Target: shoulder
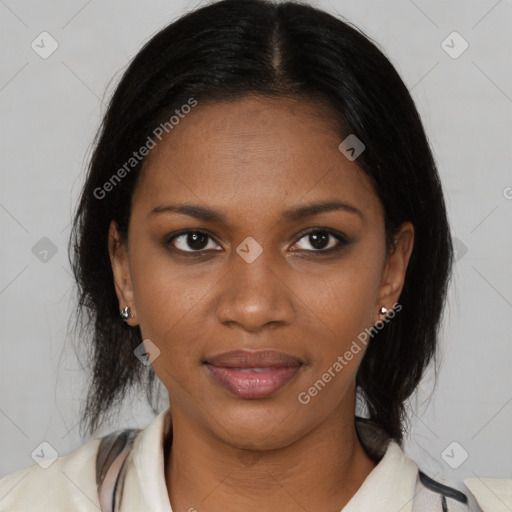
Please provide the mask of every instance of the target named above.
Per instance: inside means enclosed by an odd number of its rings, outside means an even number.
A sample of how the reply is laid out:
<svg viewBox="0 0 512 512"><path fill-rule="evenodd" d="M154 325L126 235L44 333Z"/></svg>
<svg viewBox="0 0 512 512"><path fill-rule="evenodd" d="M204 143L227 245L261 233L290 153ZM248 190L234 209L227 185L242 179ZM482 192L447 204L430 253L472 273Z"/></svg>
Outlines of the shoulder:
<svg viewBox="0 0 512 512"><path fill-rule="evenodd" d="M407 489L407 495L412 497L412 512L469 512L468 499L464 493L437 481L429 477L419 469L415 462L405 456L400 446L393 440L389 436L379 425L365 418L356 417L356 426L359 437L366 451L374 460L382 461L387 453L390 446L394 445L394 452L398 459L408 460L407 471L402 473L402 480L405 475L411 476L410 485ZM397 473L400 467L393 468L392 485L398 486L400 477Z"/></svg>
<svg viewBox="0 0 512 512"><path fill-rule="evenodd" d="M55 512L71 510L85 512L100 510L97 480L102 468L106 466L126 447L126 443L131 439L130 431L122 430L89 441L68 454L57 458L48 465L35 463L8 475L0 479L0 509L5 512L12 512L20 510L43 511L51 510Z"/></svg>

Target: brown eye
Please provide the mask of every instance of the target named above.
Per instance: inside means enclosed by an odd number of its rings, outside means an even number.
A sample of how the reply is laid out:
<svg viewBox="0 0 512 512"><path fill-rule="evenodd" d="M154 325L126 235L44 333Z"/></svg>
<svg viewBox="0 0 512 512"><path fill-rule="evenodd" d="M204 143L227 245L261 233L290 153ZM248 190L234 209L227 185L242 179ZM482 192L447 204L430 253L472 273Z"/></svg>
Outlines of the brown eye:
<svg viewBox="0 0 512 512"><path fill-rule="evenodd" d="M293 246L294 249L298 248L306 251L315 252L330 252L333 250L339 249L348 243L345 237L341 234L335 233L330 230L320 229L316 229L304 234ZM302 243L302 248L299 244L304 240L306 241Z"/></svg>
<svg viewBox="0 0 512 512"><path fill-rule="evenodd" d="M182 232L171 237L168 242L174 246L177 249L184 252L197 252L205 250L220 250L215 248L218 246L208 234L201 231L189 231L185 232ZM211 241L210 246L207 242Z"/></svg>

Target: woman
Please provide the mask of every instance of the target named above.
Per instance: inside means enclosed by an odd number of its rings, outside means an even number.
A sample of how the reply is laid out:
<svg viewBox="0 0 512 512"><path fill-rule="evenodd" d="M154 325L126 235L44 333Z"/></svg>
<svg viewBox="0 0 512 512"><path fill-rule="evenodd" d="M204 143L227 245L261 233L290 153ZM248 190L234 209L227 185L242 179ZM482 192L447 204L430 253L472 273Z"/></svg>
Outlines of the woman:
<svg viewBox="0 0 512 512"><path fill-rule="evenodd" d="M168 390L170 406L143 429L125 429L91 441L44 467L35 464L0 481L1 510L208 511L242 510L415 511L467 510L465 495L430 479L401 450L408 400L436 351L437 334L452 264L452 245L440 181L419 116L404 84L385 56L358 30L324 12L305 5L254 0L224 0L189 13L154 36L135 57L112 98L101 129L76 214L70 249L80 296L81 317L90 328L95 371L82 418L90 435L133 383L144 384L151 402L155 374ZM360 399L365 417L356 416L356 397Z"/></svg>

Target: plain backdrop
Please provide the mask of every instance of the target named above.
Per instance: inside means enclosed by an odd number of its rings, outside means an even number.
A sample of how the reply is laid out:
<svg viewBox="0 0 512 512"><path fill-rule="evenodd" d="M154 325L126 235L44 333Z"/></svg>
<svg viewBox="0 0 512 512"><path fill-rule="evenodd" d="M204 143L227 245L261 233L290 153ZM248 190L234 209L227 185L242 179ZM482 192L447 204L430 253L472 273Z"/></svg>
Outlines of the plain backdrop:
<svg viewBox="0 0 512 512"><path fill-rule="evenodd" d="M432 371L412 403L414 411L405 450L428 475L465 491L465 477L512 477L512 272L512 190L511 153L512 90L511 77L511 1L327 0L312 3L357 25L383 49L408 86L423 119L439 167L457 250L457 259L442 331L442 365L432 398ZM62 456L84 443L78 432L78 407L84 396L85 377L71 344L67 323L76 298L66 252L71 216L84 176L86 159L110 94L130 59L153 34L181 14L206 2L113 0L35 1L0 0L0 31L2 54L0 85L1 124L0 225L1 231L0 262L1 376L0 403L0 477L33 463L31 454L42 441L48 441ZM131 396L117 422L104 427L97 435L125 426L145 426L154 416L142 398ZM40 39L45 38L45 52L59 45L50 56L42 55Z"/></svg>

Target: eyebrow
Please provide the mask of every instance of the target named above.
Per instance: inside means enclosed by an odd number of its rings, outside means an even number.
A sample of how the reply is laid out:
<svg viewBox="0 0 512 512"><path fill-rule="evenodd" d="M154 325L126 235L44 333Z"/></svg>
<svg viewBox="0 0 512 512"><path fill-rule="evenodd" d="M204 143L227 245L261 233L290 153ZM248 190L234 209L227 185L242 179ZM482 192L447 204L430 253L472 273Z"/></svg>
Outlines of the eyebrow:
<svg viewBox="0 0 512 512"><path fill-rule="evenodd" d="M359 216L364 220L365 216L359 209L352 205L342 201L334 200L322 202L295 206L282 212L282 219L290 221L296 221L322 213L326 212L342 210ZM148 215L151 216L156 214L172 212L187 215L205 221L215 222L227 224L227 220L224 214L216 210L203 206L191 204L170 204L155 207Z"/></svg>

